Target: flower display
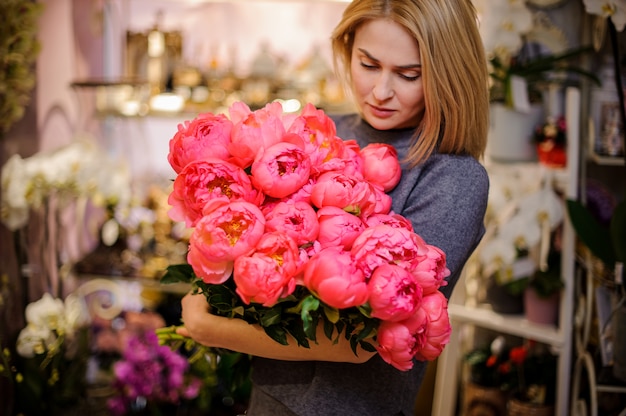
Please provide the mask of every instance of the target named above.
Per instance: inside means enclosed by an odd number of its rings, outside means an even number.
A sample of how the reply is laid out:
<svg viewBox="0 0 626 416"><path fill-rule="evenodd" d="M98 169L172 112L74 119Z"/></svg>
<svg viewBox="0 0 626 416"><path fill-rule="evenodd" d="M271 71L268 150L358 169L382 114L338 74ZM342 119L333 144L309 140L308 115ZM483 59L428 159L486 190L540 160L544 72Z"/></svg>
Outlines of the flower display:
<svg viewBox="0 0 626 416"><path fill-rule="evenodd" d="M108 407L113 415L123 415L142 410L146 408L159 407L168 404L178 404L182 401L193 399L198 395L201 384L201 380L187 373L189 363L186 358L167 346L159 345L159 341L155 332L147 332L130 338L120 361L116 362L113 367L114 377L113 385L117 394L108 401Z"/></svg>
<svg viewBox="0 0 626 416"><path fill-rule="evenodd" d="M24 159L18 154L12 155L2 168L1 177L3 193L0 202L0 219L11 230L17 230L27 225L31 209L36 209L44 205L51 195L57 195L67 200L83 197L91 199L96 205L116 204L124 208L129 202L131 197L130 174L126 166L115 160L104 155L102 150L91 140L83 138L50 152L41 152Z"/></svg>
<svg viewBox="0 0 626 416"><path fill-rule="evenodd" d="M0 372L12 379L15 395L16 412L27 414L48 414L64 407L78 405L85 395L88 346L89 313L82 297L72 293L63 300L46 293L38 300L27 305L25 310L26 326L19 332L15 347L17 355L13 361L8 347L4 352L4 365Z"/></svg>
<svg viewBox="0 0 626 416"><path fill-rule="evenodd" d="M170 266L162 282L186 281L192 283L195 291L206 296L213 313L257 323L277 342L287 345L287 333L305 348L316 339L316 326L323 323L328 339L343 336L350 341L356 355L358 345L369 351L377 350L385 361L401 370L411 369L414 360L434 360L449 341L450 327L446 299L439 291L449 273L443 250L429 244L413 231L410 221L391 210L391 198L386 193L396 186L401 176L401 166L394 148L383 144L370 145L361 149L354 140L345 141L337 136L334 123L323 111L308 103L300 114L284 113L278 101L254 111L240 101L229 107L228 117L206 113L182 124L171 140L168 159L177 173L169 200L171 218L191 226L187 264ZM212 148L214 142L217 150L209 155L204 149Z"/></svg>
<svg viewBox="0 0 626 416"><path fill-rule="evenodd" d="M548 261L551 254L561 249L554 242L564 219L565 211L564 203L554 186L555 172L547 169L543 170L520 166L506 175L491 175L491 183L487 214L487 231L474 257L479 265L480 272L484 278L493 279L498 285L505 286L511 294L520 294L529 282L529 278L549 269ZM561 288L563 284L557 284L554 289ZM556 278L560 283L560 277L558 273Z"/></svg>

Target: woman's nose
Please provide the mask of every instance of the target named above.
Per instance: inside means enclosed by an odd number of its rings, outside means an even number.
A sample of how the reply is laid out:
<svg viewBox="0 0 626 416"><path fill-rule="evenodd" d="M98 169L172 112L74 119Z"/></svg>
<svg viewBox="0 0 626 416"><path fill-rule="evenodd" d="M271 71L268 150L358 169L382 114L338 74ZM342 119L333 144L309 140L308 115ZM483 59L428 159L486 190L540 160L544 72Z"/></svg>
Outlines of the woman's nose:
<svg viewBox="0 0 626 416"><path fill-rule="evenodd" d="M393 96L394 92L391 80L388 74L381 73L376 79L372 92L375 99L379 101L385 101Z"/></svg>

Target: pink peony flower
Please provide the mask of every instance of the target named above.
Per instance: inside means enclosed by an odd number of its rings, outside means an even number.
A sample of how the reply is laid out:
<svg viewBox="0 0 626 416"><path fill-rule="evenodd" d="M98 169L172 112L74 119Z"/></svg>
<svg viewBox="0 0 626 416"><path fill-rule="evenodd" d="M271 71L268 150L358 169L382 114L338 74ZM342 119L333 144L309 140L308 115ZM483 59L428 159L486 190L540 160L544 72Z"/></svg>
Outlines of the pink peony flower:
<svg viewBox="0 0 626 416"><path fill-rule="evenodd" d="M190 245L187 257L187 261L192 267L196 275L203 281L208 284L220 284L226 282L233 272L233 260L219 262L209 260L203 253L201 247L194 245L195 246Z"/></svg>
<svg viewBox="0 0 626 416"><path fill-rule="evenodd" d="M343 144L341 140L336 137L336 128L334 122L321 110L316 109L312 104L307 103L304 107L299 116L294 119L288 128L288 132L295 134L302 138L305 145L305 150L309 155L312 161L312 165L316 167L322 164L326 161L332 158L338 149L342 149Z"/></svg>
<svg viewBox="0 0 626 416"><path fill-rule="evenodd" d="M210 272L218 265L224 264L250 252L257 244L264 232L265 220L261 211L256 205L245 201L234 201L220 206L201 218L190 236L188 262L193 268L195 273L201 278L211 280L216 278L215 274Z"/></svg>
<svg viewBox="0 0 626 416"><path fill-rule="evenodd" d="M255 160L252 165L252 180L256 187L264 192L268 196L276 198L283 198L297 191L308 182L311 169L311 162L308 155L298 146L292 143L280 142L269 147L259 151Z"/></svg>
<svg viewBox="0 0 626 416"><path fill-rule="evenodd" d="M360 214L362 204L366 203L370 196L370 187L368 183L361 180L354 176L344 174L337 172L328 172L321 175L313 186L311 193L311 201L317 208L321 208L325 206L335 206L357 214Z"/></svg>
<svg viewBox="0 0 626 416"><path fill-rule="evenodd" d="M368 283L369 293L369 303L372 309L371 315L382 320L396 321L401 321L410 317L415 311L420 304L422 297L422 289L412 276L410 272L398 266L389 264L384 264L375 269Z"/></svg>
<svg viewBox="0 0 626 416"><path fill-rule="evenodd" d="M392 203L391 197L383 191L381 187L368 182L368 184L370 191L367 200L363 201L360 206L360 217L365 219L370 216L376 214L386 214L390 212Z"/></svg>
<svg viewBox="0 0 626 416"><path fill-rule="evenodd" d="M247 168L251 165L260 149L267 148L281 141L286 132L282 118L283 112L281 104L277 102L269 103L263 108L253 112L247 105L241 102L237 102L229 108L229 115L234 124L231 136L231 143L228 148L229 151L232 156L231 162L243 168Z"/></svg>
<svg viewBox="0 0 626 416"><path fill-rule="evenodd" d="M270 307L276 304L279 298L289 295L294 291L296 284L295 276L297 271L300 253L294 240L286 234L278 231L274 231L263 235L253 252L247 255L238 257L235 261L233 278L236 284L236 291L245 303L255 302Z"/></svg>
<svg viewBox="0 0 626 416"><path fill-rule="evenodd" d="M446 257L444 252L436 246L430 245L426 245L428 251L426 255L412 271L413 274L418 282L424 289L424 294L429 294L435 292L442 286L446 286L448 282L444 279L450 275L450 271L446 266Z"/></svg>
<svg viewBox="0 0 626 416"><path fill-rule="evenodd" d="M440 291L436 291L423 297L421 307L428 319L428 324L426 327L426 341L418 351L416 351L415 357L420 360L433 360L439 356L449 341L451 331L451 327L447 307L447 301L444 295Z"/></svg>
<svg viewBox="0 0 626 416"><path fill-rule="evenodd" d="M175 221L184 221L188 227L195 226L201 216L205 205L212 199L220 197L225 197L231 200L244 200L257 204L261 202L263 195L254 189L248 176L242 169L230 163L213 158L190 162L177 176L173 185L173 189L168 198L168 202L171 206L169 213L170 218Z"/></svg>
<svg viewBox="0 0 626 416"><path fill-rule="evenodd" d="M382 321L378 329L377 336L378 347L376 347L379 354L384 361L398 369L403 371L407 371L413 367L413 360L417 352L421 349L425 342L425 336L428 319L425 313L416 313L407 319L399 322L386 321Z"/></svg>
<svg viewBox="0 0 626 416"><path fill-rule="evenodd" d="M366 228L354 242L351 251L353 257L357 266L363 271L365 276L369 279L376 267L385 264L395 264L404 268L409 271L415 268L418 263L426 256L428 250L424 241L418 235L403 228L395 228L391 226L382 224L374 227Z"/></svg>
<svg viewBox="0 0 626 416"><path fill-rule="evenodd" d="M407 218L395 213L391 212L387 214L373 214L369 216L365 219L365 222L368 227L373 227L377 225L383 224L391 226L395 228L404 228L412 232L414 231L412 224Z"/></svg>
<svg viewBox="0 0 626 416"><path fill-rule="evenodd" d="M362 305L367 301L368 293L367 285L362 272L356 268L349 252L345 251L338 247L328 247L311 257L304 269L304 285L323 302L332 307L342 309Z"/></svg>
<svg viewBox="0 0 626 416"><path fill-rule="evenodd" d="M361 149L360 153L363 160L363 172L364 178L374 184L379 185L387 192L391 190L399 183L401 176L401 168L398 159L396 150L391 145L379 143L372 143Z"/></svg>
<svg viewBox="0 0 626 416"><path fill-rule="evenodd" d="M365 228L364 224L360 218L337 207L331 206L327 206L317 210L317 215L319 223L319 234L317 238L322 248L334 246L340 247L346 250L350 250L355 239L362 233Z"/></svg>
<svg viewBox="0 0 626 416"><path fill-rule="evenodd" d="M266 220L265 231L281 231L289 235L295 241L298 246L311 242L317 239L320 227L315 210L305 202L299 201L297 202L278 202L270 211L264 211Z"/></svg>
<svg viewBox="0 0 626 416"><path fill-rule="evenodd" d="M230 155L227 149L229 144L233 123L223 114L216 115L211 113L198 114L198 116L192 120L178 125L178 130L170 141L169 148L168 161L176 173L180 173L185 166L190 162L207 158L216 158L224 160L228 159Z"/></svg>

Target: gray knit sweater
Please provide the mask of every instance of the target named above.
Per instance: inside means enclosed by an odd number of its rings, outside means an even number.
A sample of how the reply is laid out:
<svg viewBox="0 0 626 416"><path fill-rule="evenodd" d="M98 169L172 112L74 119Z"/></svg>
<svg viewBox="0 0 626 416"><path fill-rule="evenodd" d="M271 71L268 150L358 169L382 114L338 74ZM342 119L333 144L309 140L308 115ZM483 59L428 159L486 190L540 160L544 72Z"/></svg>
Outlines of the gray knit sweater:
<svg viewBox="0 0 626 416"><path fill-rule="evenodd" d="M364 364L320 362L293 362L255 358L253 364L253 397L247 414L251 416L270 416L293 415L308 416L349 415L370 416L415 415L414 404L426 367L425 362L416 362L412 370L405 372L397 370L377 355ZM483 219L486 208L489 184L485 168L472 157L435 154L424 163L412 169L403 169L401 183L390 192L392 199L392 210L411 220L415 230L427 243L440 247L446 254L448 267L451 271L447 286L440 288L448 298L459 277L463 266L484 234ZM356 139L361 147L376 142L393 144L401 160L408 151L413 130L377 131L367 124L357 115L334 116L338 134L343 140Z"/></svg>

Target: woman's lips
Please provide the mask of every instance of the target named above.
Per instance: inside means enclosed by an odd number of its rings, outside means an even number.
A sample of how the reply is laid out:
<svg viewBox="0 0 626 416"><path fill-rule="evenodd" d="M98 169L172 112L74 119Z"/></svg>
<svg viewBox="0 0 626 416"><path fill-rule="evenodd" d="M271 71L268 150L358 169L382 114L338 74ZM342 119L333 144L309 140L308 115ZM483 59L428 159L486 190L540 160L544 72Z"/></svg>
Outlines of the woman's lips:
<svg viewBox="0 0 626 416"><path fill-rule="evenodd" d="M378 107L373 105L369 105L370 110L372 114L376 117L381 118L387 118L392 116L394 112L394 110Z"/></svg>

